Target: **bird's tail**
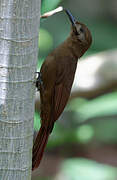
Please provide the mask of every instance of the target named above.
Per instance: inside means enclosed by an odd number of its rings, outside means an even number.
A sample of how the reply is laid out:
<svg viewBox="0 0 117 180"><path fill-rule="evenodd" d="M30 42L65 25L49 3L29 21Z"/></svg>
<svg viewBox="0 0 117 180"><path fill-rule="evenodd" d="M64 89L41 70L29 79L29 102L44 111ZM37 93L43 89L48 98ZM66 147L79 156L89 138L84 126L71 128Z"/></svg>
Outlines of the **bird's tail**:
<svg viewBox="0 0 117 180"><path fill-rule="evenodd" d="M41 126L40 130L39 131L33 146L32 159L32 170L36 169L39 165L41 161L44 151L46 145L48 140L49 134L46 129Z"/></svg>

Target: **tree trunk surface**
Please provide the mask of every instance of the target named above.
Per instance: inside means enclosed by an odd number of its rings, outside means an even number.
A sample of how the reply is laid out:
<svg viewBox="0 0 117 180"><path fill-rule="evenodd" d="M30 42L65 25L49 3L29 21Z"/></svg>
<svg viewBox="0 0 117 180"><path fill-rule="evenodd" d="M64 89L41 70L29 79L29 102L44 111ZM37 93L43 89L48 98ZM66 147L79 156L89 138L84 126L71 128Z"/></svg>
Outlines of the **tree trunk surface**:
<svg viewBox="0 0 117 180"><path fill-rule="evenodd" d="M38 50L38 33L39 29L40 9L41 0L0 0L0 180L31 180L32 154L33 132L34 103L35 93L35 88L34 79L36 70Z"/></svg>

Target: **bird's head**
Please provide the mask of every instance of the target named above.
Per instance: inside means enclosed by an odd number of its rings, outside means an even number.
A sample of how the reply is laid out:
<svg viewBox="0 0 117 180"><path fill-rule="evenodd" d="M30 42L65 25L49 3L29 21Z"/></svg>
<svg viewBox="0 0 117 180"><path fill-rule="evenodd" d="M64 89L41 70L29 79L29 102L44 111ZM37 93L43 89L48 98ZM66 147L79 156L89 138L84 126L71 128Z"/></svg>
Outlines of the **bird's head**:
<svg viewBox="0 0 117 180"><path fill-rule="evenodd" d="M72 25L72 30L71 34L75 42L76 41L82 48L83 46L85 52L90 46L92 42L92 38L91 33L85 24L81 23L78 21L76 21L76 20L72 14L71 14L69 10L65 9L64 9L69 18L70 21Z"/></svg>

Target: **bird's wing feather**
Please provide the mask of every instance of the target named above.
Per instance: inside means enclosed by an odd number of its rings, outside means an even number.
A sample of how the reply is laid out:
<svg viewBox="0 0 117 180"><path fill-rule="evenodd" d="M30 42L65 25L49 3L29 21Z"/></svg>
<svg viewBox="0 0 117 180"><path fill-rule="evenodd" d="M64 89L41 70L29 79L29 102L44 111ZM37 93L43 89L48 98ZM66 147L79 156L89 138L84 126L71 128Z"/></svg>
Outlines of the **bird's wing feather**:
<svg viewBox="0 0 117 180"><path fill-rule="evenodd" d="M54 103L54 121L56 121L59 117L63 111L70 95L70 91L67 91L63 84L62 83L58 85L55 87Z"/></svg>
<svg viewBox="0 0 117 180"><path fill-rule="evenodd" d="M65 66L67 67L65 68L64 69L61 73L61 76L59 73L59 78L57 78L58 80L55 86L54 91L53 110L54 108L54 120L55 122L63 111L66 105L70 95L71 89L73 82L76 69L77 63L78 62L74 63L72 59L71 62L71 63Z"/></svg>

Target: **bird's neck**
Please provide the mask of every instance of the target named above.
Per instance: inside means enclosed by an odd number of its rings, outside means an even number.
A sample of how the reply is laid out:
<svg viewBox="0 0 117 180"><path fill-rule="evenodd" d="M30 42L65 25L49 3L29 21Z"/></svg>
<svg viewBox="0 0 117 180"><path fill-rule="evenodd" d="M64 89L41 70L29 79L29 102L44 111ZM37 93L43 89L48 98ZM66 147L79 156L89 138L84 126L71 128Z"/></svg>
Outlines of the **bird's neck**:
<svg viewBox="0 0 117 180"><path fill-rule="evenodd" d="M66 45L69 49L69 50L74 57L78 59L85 53L84 47L81 47L83 46L79 43L78 42L78 41L71 36L69 36L66 41L65 43Z"/></svg>

